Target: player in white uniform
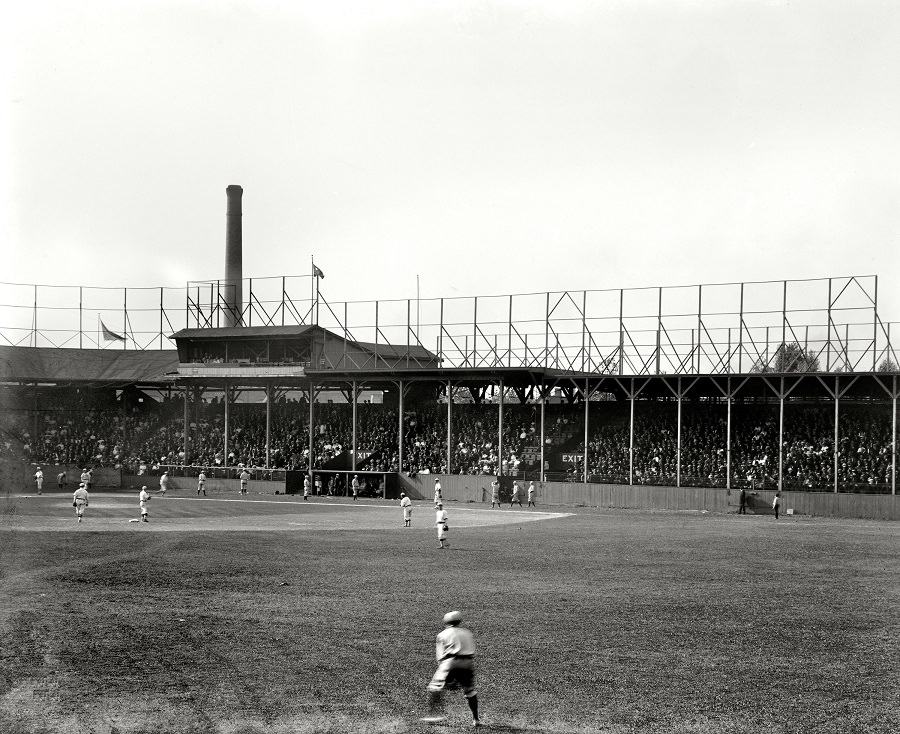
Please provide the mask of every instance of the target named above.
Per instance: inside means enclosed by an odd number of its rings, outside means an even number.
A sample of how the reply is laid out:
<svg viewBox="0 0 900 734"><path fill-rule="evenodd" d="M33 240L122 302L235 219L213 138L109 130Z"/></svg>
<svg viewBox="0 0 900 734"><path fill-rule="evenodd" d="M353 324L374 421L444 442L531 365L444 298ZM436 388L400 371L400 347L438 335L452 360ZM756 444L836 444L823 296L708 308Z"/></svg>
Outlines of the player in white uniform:
<svg viewBox="0 0 900 734"><path fill-rule="evenodd" d="M536 490L535 489L533 480L531 481L528 488L527 493L527 506L532 507L532 506L536 507L534 500Z"/></svg>
<svg viewBox="0 0 900 734"><path fill-rule="evenodd" d="M85 509L88 505L89 501L89 495L87 490L82 483L75 491L73 495L73 505L76 509L76 513L78 522L82 522L82 517Z"/></svg>
<svg viewBox="0 0 900 734"><path fill-rule="evenodd" d="M491 484L491 503L492 509L496 505L498 509L501 507L499 494L500 486L499 480L495 478Z"/></svg>
<svg viewBox="0 0 900 734"><path fill-rule="evenodd" d="M443 504L439 502L436 508L436 519L435 524L437 527L439 544L441 549L449 546L449 542L446 538L449 530L448 523L448 514L443 508Z"/></svg>
<svg viewBox="0 0 900 734"><path fill-rule="evenodd" d="M435 479L434 494L434 502L436 506L442 503L442 489L441 484L439 479Z"/></svg>
<svg viewBox="0 0 900 734"><path fill-rule="evenodd" d="M42 494L43 474L41 467L37 467L37 469L34 475L38 494Z"/></svg>
<svg viewBox="0 0 900 734"><path fill-rule="evenodd" d="M247 494L248 487L248 483L250 479L250 473L244 468L240 475L240 494L245 495Z"/></svg>
<svg viewBox="0 0 900 734"><path fill-rule="evenodd" d="M400 505L403 511L404 527L411 527L411 520L412 504L410 499L406 494L401 492Z"/></svg>
<svg viewBox="0 0 900 734"><path fill-rule="evenodd" d="M520 494L520 488L517 481L514 481L512 491L512 495L510 504L510 508L512 508L513 504L518 503L519 507L522 507L521 503Z"/></svg>
<svg viewBox="0 0 900 734"><path fill-rule="evenodd" d="M164 471L159 480L160 492L161 496L165 496L165 494L168 488L169 476L167 471Z"/></svg>
<svg viewBox="0 0 900 734"><path fill-rule="evenodd" d="M198 476L198 487L197 492L198 496L202 492L204 496L207 496L205 488L206 477L205 473L201 470L200 474Z"/></svg>
<svg viewBox="0 0 900 734"><path fill-rule="evenodd" d="M146 486L143 486L140 493L139 498L141 517L141 522L149 522L148 517L148 509L147 504L151 499L151 497Z"/></svg>
<svg viewBox="0 0 900 734"><path fill-rule="evenodd" d="M358 475L354 475L351 482L351 488L353 500L356 501L358 496L360 485L358 478Z"/></svg>
<svg viewBox="0 0 900 734"><path fill-rule="evenodd" d="M309 477L308 475L304 477L303 493L303 497L304 501L307 501L310 494L310 490L311 486Z"/></svg>
<svg viewBox="0 0 900 734"><path fill-rule="evenodd" d="M428 692L429 715L421 720L430 723L444 721L442 695L448 683L459 685L462 689L473 718L473 726L480 727L474 663L475 647L472 632L461 626L461 615L457 610L444 615L443 620L444 628L436 637L436 655L438 666L427 688Z"/></svg>

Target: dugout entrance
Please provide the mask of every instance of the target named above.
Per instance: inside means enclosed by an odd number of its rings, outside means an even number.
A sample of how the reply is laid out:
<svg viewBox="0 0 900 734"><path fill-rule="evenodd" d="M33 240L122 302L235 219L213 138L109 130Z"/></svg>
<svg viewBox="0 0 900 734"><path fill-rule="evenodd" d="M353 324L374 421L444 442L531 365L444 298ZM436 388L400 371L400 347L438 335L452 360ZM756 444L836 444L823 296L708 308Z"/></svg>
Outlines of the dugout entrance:
<svg viewBox="0 0 900 734"><path fill-rule="evenodd" d="M353 476L357 477L360 485L359 497L380 497L386 499L396 499L399 495L399 480L396 472L382 472L359 470L339 470L324 469L311 471L311 478L311 496L332 497L352 497L351 486ZM296 471L290 470L285 473L285 493L303 495L304 478L310 475L307 471Z"/></svg>

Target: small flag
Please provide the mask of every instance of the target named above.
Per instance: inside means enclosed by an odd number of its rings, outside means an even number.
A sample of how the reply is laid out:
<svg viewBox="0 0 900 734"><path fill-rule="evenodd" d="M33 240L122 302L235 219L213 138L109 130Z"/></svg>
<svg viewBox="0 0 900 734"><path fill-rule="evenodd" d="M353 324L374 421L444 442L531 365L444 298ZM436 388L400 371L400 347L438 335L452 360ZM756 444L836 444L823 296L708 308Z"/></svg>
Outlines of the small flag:
<svg viewBox="0 0 900 734"><path fill-rule="evenodd" d="M324 278L325 277L323 271L317 266L313 264L314 276L315 277Z"/></svg>
<svg viewBox="0 0 900 734"><path fill-rule="evenodd" d="M125 342L126 340L124 336L115 333L108 329L102 321L101 318L100 323L101 327L104 341L118 341Z"/></svg>

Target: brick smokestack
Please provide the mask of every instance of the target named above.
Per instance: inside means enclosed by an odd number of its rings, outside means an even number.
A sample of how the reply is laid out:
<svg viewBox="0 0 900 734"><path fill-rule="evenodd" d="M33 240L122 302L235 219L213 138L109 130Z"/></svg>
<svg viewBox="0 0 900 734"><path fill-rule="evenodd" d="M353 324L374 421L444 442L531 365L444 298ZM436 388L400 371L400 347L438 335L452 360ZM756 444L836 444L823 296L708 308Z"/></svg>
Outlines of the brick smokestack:
<svg viewBox="0 0 900 734"><path fill-rule="evenodd" d="M226 188L227 202L226 227L226 254L224 287L222 292L226 305L225 326L242 326L241 314L243 305L242 288L242 200L243 188L238 185L230 185Z"/></svg>

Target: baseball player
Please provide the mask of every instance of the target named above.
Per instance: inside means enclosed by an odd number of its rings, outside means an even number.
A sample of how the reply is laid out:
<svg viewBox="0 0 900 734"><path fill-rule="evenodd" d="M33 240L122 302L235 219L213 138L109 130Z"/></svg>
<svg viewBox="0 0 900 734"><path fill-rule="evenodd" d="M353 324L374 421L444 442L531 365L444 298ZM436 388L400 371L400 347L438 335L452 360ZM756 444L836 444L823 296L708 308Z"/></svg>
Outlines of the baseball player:
<svg viewBox="0 0 900 734"><path fill-rule="evenodd" d="M75 491L73 495L73 505L76 509L77 522L81 523L84 511L89 502L89 493L82 483Z"/></svg>
<svg viewBox="0 0 900 734"><path fill-rule="evenodd" d="M517 481L518 480L514 480L512 491L512 495L510 504L510 508L512 508L513 504L519 503L518 504L521 509L520 488Z"/></svg>
<svg viewBox="0 0 900 734"><path fill-rule="evenodd" d="M436 478L435 480L434 493L434 499L435 507L442 503L442 490L440 480Z"/></svg>
<svg viewBox="0 0 900 734"><path fill-rule="evenodd" d="M151 497L146 486L143 486L139 496L139 500L141 515L141 522L149 522L148 517L148 509L147 504L151 499Z"/></svg>
<svg viewBox="0 0 900 734"><path fill-rule="evenodd" d="M355 502L358 496L360 485L358 478L358 475L354 475L351 482L351 488L353 499Z"/></svg>
<svg viewBox="0 0 900 734"><path fill-rule="evenodd" d="M315 475L314 480L315 488L316 492L316 496L322 496L322 479L320 475Z"/></svg>
<svg viewBox="0 0 900 734"><path fill-rule="evenodd" d="M444 628L436 637L436 655L438 666L427 688L428 692L429 715L421 720L430 723L436 723L444 720L442 696L447 684L459 685L462 689L473 718L473 727L480 727L474 663L475 647L472 632L461 626L461 614L457 610L444 614L443 621Z"/></svg>
<svg viewBox="0 0 900 734"><path fill-rule="evenodd" d="M203 496L207 496L205 488L206 476L202 469L198 477L198 486L197 493L199 496L202 491Z"/></svg>
<svg viewBox="0 0 900 734"><path fill-rule="evenodd" d="M90 471L86 468L84 468L80 476L80 481L89 491L92 487L91 481L92 479L92 475Z"/></svg>
<svg viewBox="0 0 900 734"><path fill-rule="evenodd" d="M59 472L57 476L58 488L63 489L67 482L67 478L66 471L64 470Z"/></svg>
<svg viewBox="0 0 900 734"><path fill-rule="evenodd" d="M449 541L446 540L449 528L448 525L448 514L443 508L443 504L439 502L436 508L436 518L435 525L437 526L439 546L441 550L449 546Z"/></svg>
<svg viewBox="0 0 900 734"><path fill-rule="evenodd" d="M411 527L411 520L412 504L410 498L405 493L401 492L400 497L400 505L403 511L404 527Z"/></svg>
<svg viewBox="0 0 900 734"><path fill-rule="evenodd" d="M497 509L501 508L499 493L500 489L500 485L499 480L495 478L491 483L491 505L492 509L496 504Z"/></svg>
<svg viewBox="0 0 900 734"><path fill-rule="evenodd" d="M43 477L43 473L41 467L37 467L37 469L34 475L38 494L42 494Z"/></svg>
<svg viewBox="0 0 900 734"><path fill-rule="evenodd" d="M531 481L527 490L527 507L536 507L534 500L536 490L535 489L533 480Z"/></svg>
<svg viewBox="0 0 900 734"><path fill-rule="evenodd" d="M159 480L160 492L161 496L165 496L165 494L168 488L169 478L168 472L164 471Z"/></svg>
<svg viewBox="0 0 900 734"><path fill-rule="evenodd" d="M307 501L310 494L310 490L311 486L309 477L308 475L304 477L303 493L303 497L304 501Z"/></svg>
<svg viewBox="0 0 900 734"><path fill-rule="evenodd" d="M240 475L240 495L247 495L248 484L250 477L250 475L246 468L244 468Z"/></svg>

